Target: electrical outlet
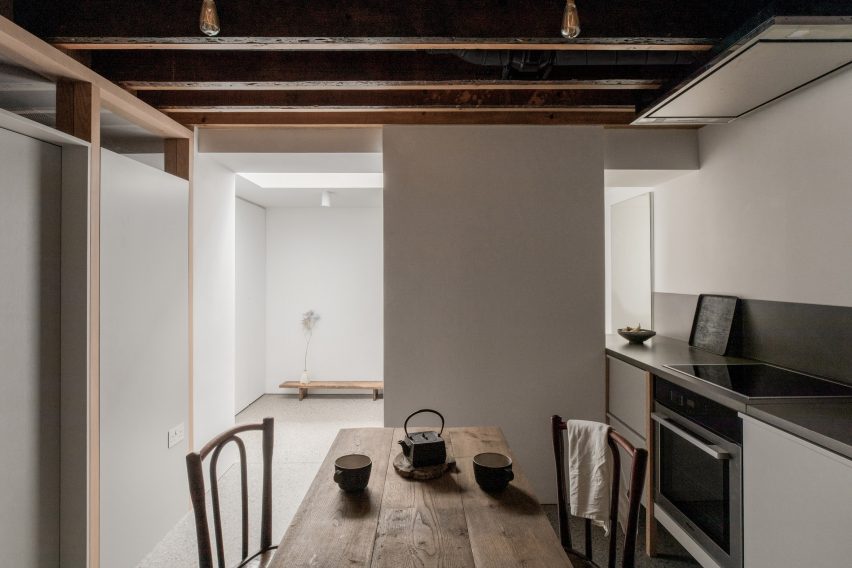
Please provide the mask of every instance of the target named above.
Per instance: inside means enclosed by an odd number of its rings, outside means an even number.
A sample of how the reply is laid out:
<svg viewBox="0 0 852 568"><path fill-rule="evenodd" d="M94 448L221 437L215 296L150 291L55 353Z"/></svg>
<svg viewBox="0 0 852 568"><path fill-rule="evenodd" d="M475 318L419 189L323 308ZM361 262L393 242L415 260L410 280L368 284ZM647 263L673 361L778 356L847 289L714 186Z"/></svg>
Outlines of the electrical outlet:
<svg viewBox="0 0 852 568"><path fill-rule="evenodd" d="M168 431L168 448L172 448L179 443L184 440L185 435L184 430L184 423L181 423L176 426Z"/></svg>

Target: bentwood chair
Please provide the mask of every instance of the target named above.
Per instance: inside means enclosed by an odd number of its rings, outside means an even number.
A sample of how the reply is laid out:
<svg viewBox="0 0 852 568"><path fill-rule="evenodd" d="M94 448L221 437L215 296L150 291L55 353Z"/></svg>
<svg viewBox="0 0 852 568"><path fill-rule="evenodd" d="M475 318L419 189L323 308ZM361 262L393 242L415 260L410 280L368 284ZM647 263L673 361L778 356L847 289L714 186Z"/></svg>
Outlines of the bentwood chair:
<svg viewBox="0 0 852 568"><path fill-rule="evenodd" d="M194 508L200 568L214 568L205 497L205 486L202 461L212 453L209 466L209 477L210 481L218 568L226 568L224 550L217 470L217 464L220 454L224 447L233 442L239 450L241 473L242 523L242 539L241 562L234 568L247 567L266 567L271 560L276 546L272 546L271 539L272 510L271 506L272 462L274 427L274 418L265 418L262 423L241 424L226 431L207 443L200 451L187 454L186 459L191 500ZM260 550L249 556L248 545L248 490L247 467L245 444L238 434L252 431L262 431L263 470L260 543Z"/></svg>
<svg viewBox="0 0 852 568"><path fill-rule="evenodd" d="M613 459L613 470L611 492L610 521L610 535L608 545L608 568L616 568L616 535L618 531L618 516L620 477L621 471L619 446L633 459L629 483L628 504L624 547L621 568L635 568L635 545L638 529L638 516L645 476L648 454L646 450L636 448L614 430L610 430L608 443ZM579 565L600 568L592 559L592 525L591 520L585 519L585 552L582 553L573 548L569 524L569 514L566 483L564 438L563 433L567 428L567 422L557 415L551 417L553 445L556 461L559 534L562 545L569 557Z"/></svg>

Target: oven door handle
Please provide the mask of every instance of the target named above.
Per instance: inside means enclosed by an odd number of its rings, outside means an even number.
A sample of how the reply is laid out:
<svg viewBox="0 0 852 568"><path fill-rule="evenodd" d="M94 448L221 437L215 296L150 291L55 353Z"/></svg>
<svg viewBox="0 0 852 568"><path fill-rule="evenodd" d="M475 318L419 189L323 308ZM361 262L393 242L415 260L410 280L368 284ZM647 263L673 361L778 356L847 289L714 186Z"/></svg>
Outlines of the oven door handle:
<svg viewBox="0 0 852 568"><path fill-rule="evenodd" d="M717 460L727 460L731 459L731 454L718 446L709 444L675 424L668 418L652 411L651 418L661 426L666 428Z"/></svg>

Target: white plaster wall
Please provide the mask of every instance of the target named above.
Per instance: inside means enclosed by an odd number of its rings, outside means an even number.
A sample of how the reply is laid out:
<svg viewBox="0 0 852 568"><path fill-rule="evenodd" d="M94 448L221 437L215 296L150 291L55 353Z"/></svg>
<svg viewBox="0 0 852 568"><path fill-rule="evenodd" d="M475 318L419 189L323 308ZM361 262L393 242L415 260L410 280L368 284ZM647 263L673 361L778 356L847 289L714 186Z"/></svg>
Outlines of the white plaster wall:
<svg viewBox="0 0 852 568"><path fill-rule="evenodd" d="M701 170L657 187L655 194L655 279L657 292L692 294L714 292L768 300L852 306L852 253L852 222L852 72L851 68L745 118L726 125L704 127L699 132Z"/></svg>
<svg viewBox="0 0 852 568"><path fill-rule="evenodd" d="M610 242L611 266L611 329L616 330L628 325L633 326L640 325L648 329L653 329L652 314L652 246L651 193L645 193L612 205L609 210L611 218Z"/></svg>
<svg viewBox="0 0 852 568"><path fill-rule="evenodd" d="M239 198L236 201L236 359L235 398L236 412L240 411L264 393L266 381L266 209Z"/></svg>
<svg viewBox="0 0 852 568"><path fill-rule="evenodd" d="M383 376L383 257L382 210L377 208L332 208L276 208L267 210L267 367L266 392L281 392L278 386L283 380L298 380L302 372L305 341L301 328L301 313L313 309L321 316L310 345L308 368L313 379L340 380L381 380Z"/></svg>
<svg viewBox="0 0 852 568"><path fill-rule="evenodd" d="M234 424L235 398L236 337L235 332L236 295L235 274L235 175L212 158L198 153L194 161L193 232L194 264L193 288L194 372L194 427L195 447L199 448L208 441Z"/></svg>
<svg viewBox="0 0 852 568"><path fill-rule="evenodd" d="M185 462L187 440L168 449L167 430L189 420L189 363L188 182L109 151L102 150L101 248L100 477L101 566L135 566L189 509Z"/></svg>
<svg viewBox="0 0 852 568"><path fill-rule="evenodd" d="M555 479L548 417L557 413L570 418L604 420L604 223L603 128L593 127L463 126L429 127L392 126L384 128L385 216L385 423L399 427L409 412L425 406L443 411L450 425L500 425L542 502L555 502Z"/></svg>
<svg viewBox="0 0 852 568"><path fill-rule="evenodd" d="M653 188L641 187L607 187L605 191L605 265L606 269L605 278L605 330L607 334L615 333L615 329L622 326L624 322L613 326L613 320L612 299L613 291L612 274L613 270L612 255L612 210L613 206L622 202L640 195L653 192ZM646 322L633 322L642 324L652 329L652 317L647 317ZM649 252L652 245L650 235L648 238ZM649 229L651 229L649 219Z"/></svg>
<svg viewBox="0 0 852 568"><path fill-rule="evenodd" d="M60 432L60 283L61 148L4 129L0 129L0 299L0 433L0 453L3 457L0 478L0 548L3 552L3 565L50 568L59 566Z"/></svg>

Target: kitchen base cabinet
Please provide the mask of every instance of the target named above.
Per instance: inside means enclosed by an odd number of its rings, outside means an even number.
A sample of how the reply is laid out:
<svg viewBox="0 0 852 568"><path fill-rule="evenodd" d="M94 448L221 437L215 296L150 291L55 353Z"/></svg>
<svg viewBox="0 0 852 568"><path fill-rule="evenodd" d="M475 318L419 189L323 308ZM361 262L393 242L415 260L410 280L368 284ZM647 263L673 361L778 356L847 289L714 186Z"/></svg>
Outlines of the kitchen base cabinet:
<svg viewBox="0 0 852 568"><path fill-rule="evenodd" d="M743 415L743 448L744 548L746 568L770 568L806 566L810 568L834 568L852 565L852 461L811 444L757 420Z"/></svg>

